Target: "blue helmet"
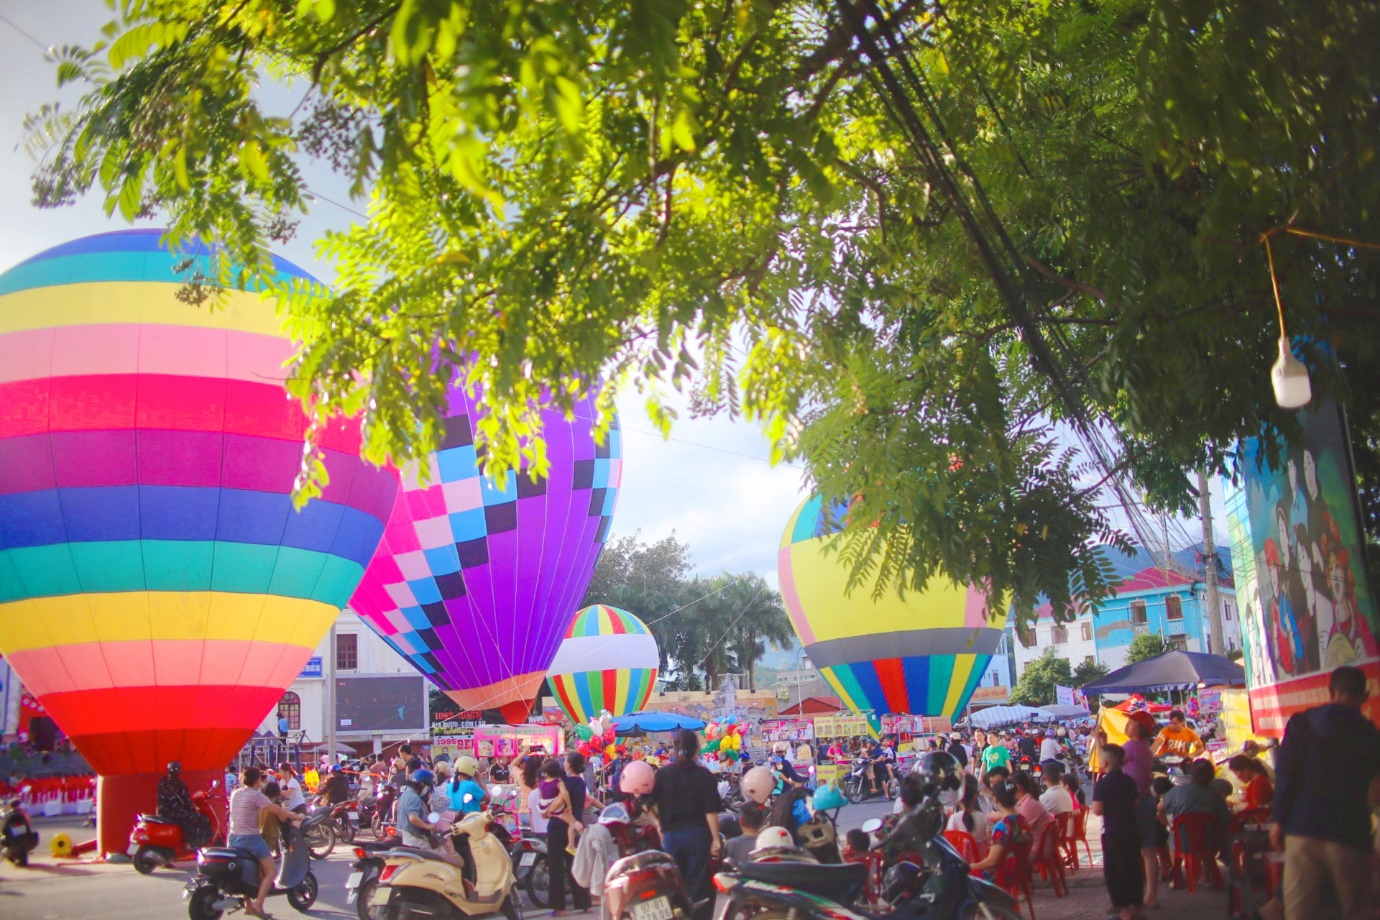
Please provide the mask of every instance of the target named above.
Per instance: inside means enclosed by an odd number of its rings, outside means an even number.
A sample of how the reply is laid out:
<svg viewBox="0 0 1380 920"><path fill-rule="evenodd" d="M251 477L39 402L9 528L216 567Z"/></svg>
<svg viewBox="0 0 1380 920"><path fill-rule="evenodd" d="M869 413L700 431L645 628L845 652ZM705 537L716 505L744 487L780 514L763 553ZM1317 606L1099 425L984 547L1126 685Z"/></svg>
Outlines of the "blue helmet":
<svg viewBox="0 0 1380 920"><path fill-rule="evenodd" d="M330 766L328 773L335 774L343 772L343 767L338 764L334 764Z"/></svg>
<svg viewBox="0 0 1380 920"><path fill-rule="evenodd" d="M433 785L435 782L435 775L431 770L424 768L419 768L412 773L410 777L411 782L421 785Z"/></svg>
<svg viewBox="0 0 1380 920"><path fill-rule="evenodd" d="M847 800L836 784L831 782L820 786L813 795L811 810L816 812L843 807L847 804Z"/></svg>

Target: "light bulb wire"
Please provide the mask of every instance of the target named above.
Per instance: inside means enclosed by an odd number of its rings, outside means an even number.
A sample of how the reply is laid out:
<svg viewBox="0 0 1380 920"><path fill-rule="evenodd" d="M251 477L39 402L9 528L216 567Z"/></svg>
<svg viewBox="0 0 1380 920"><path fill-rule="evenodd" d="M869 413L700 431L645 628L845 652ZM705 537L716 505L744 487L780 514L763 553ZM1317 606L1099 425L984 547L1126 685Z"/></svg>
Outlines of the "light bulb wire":
<svg viewBox="0 0 1380 920"><path fill-rule="evenodd" d="M1263 235L1263 241L1266 249L1271 283L1277 310L1281 334L1281 339L1287 336L1282 306L1282 302L1278 284L1269 233Z"/></svg>

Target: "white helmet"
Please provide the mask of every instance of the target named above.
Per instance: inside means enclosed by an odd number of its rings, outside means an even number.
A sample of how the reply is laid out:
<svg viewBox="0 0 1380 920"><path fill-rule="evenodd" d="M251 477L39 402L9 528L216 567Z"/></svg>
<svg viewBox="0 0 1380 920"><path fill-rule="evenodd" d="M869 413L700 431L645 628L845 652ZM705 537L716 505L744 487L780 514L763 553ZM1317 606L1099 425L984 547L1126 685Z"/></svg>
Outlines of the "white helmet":
<svg viewBox="0 0 1380 920"><path fill-rule="evenodd" d="M770 769L763 767L754 767L745 773L740 782L740 789L744 797L760 805L764 805L775 790L777 781L775 775Z"/></svg>
<svg viewBox="0 0 1380 920"><path fill-rule="evenodd" d="M791 847L795 845L793 837L787 829L779 826L773 826L762 829L757 836L755 849L761 849L775 847Z"/></svg>
<svg viewBox="0 0 1380 920"><path fill-rule="evenodd" d="M459 773L468 775L472 777L478 775L479 771L478 764L474 757L467 755L462 755L455 760L455 770Z"/></svg>

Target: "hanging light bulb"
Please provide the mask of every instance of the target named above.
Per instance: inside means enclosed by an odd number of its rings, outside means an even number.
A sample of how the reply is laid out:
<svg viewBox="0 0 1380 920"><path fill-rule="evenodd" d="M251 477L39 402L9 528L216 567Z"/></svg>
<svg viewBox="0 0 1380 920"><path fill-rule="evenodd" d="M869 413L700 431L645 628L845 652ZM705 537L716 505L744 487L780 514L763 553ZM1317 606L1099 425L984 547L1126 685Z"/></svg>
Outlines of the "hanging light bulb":
<svg viewBox="0 0 1380 920"><path fill-rule="evenodd" d="M1283 409L1298 409L1308 404L1311 399L1311 383L1306 366L1293 355L1287 335L1281 335L1279 339L1279 352L1278 357L1271 370L1271 379L1277 404Z"/></svg>
<svg viewBox="0 0 1380 920"><path fill-rule="evenodd" d="M1277 404L1283 409L1299 409L1311 401L1311 384L1307 367L1294 356L1285 328L1282 303L1275 271L1269 233L1262 238L1266 248L1272 286L1277 308L1281 333L1278 341L1279 351L1277 359L1271 369L1271 380Z"/></svg>

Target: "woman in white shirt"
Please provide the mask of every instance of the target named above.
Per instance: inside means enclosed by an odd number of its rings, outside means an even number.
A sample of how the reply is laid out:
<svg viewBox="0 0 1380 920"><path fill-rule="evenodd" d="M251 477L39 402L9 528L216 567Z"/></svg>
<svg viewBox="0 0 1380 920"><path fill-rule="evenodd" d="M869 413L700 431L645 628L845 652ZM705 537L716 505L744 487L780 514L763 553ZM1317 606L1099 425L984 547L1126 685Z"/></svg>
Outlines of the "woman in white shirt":
<svg viewBox="0 0 1380 920"><path fill-rule="evenodd" d="M946 830L957 831L970 834L976 843L980 857L985 856L989 846L989 824L987 816L982 810L979 803L979 783L975 777L968 775L964 778L963 797L947 824Z"/></svg>

